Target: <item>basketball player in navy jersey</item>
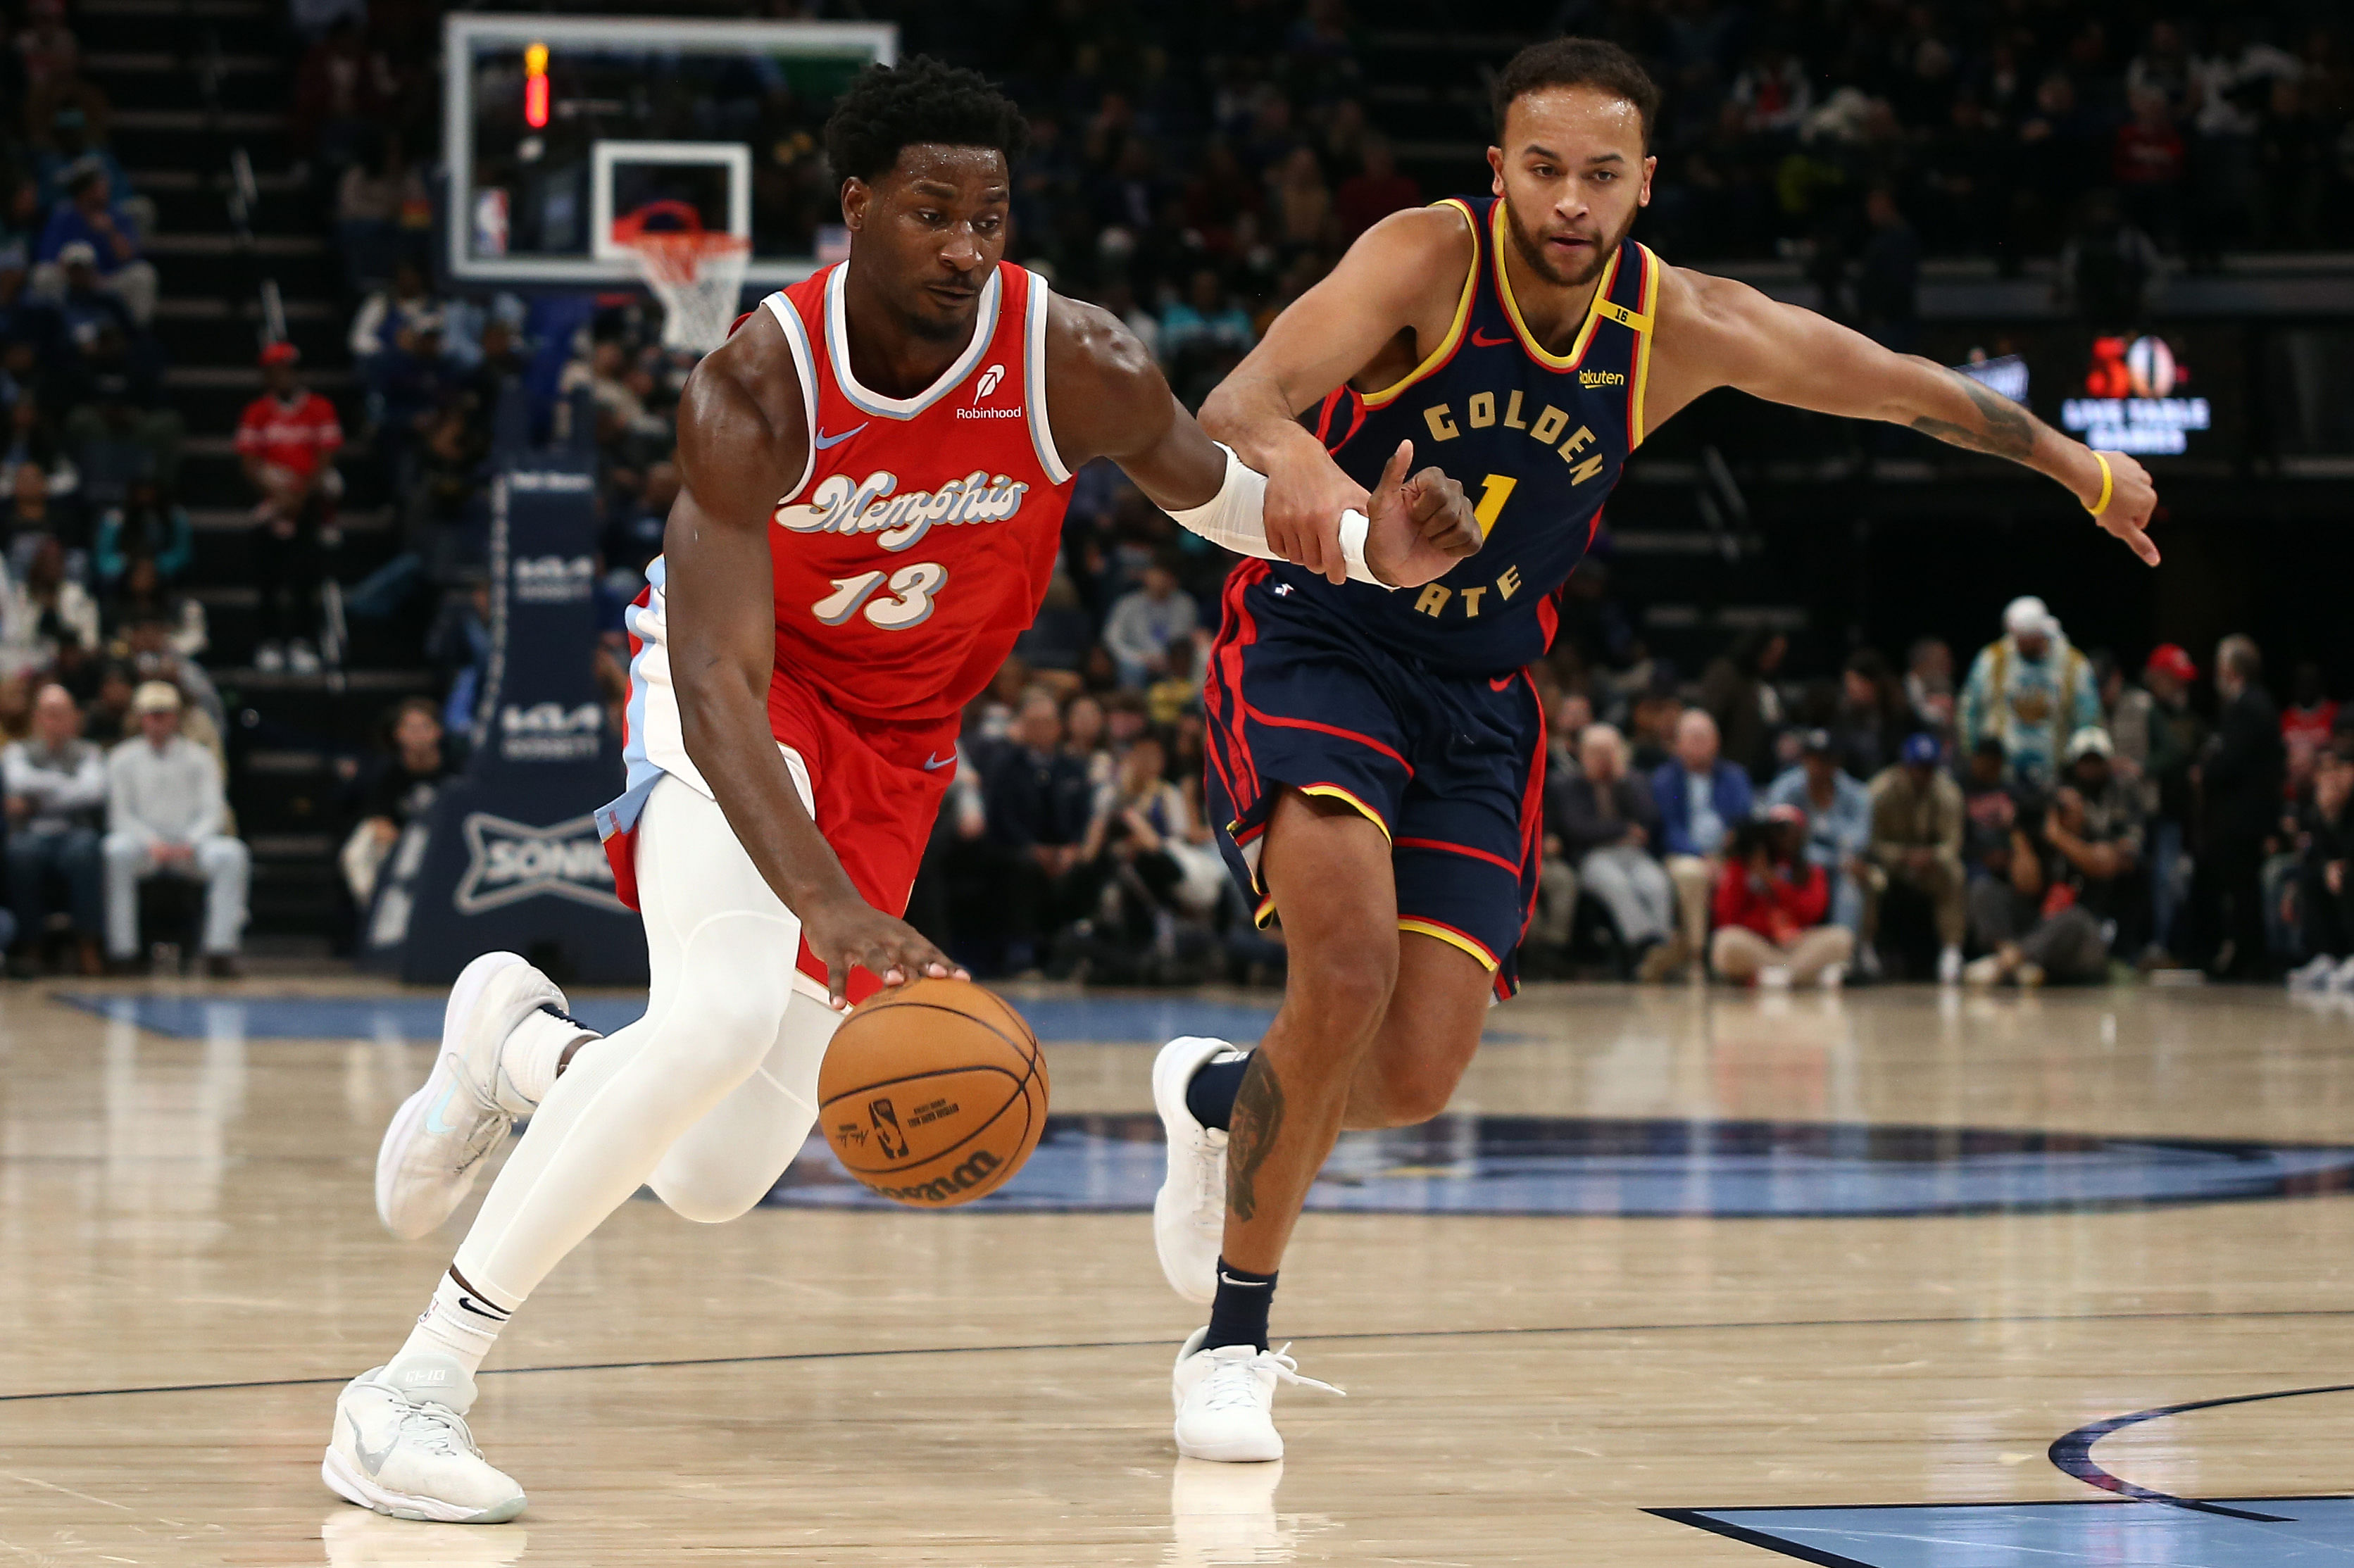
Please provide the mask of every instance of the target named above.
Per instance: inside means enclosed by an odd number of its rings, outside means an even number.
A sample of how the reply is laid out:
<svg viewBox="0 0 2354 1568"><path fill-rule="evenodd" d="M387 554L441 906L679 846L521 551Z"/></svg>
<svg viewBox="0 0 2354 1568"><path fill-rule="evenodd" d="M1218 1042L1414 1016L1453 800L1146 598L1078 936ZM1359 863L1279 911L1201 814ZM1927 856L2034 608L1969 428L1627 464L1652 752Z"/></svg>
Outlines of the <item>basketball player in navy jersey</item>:
<svg viewBox="0 0 2354 1568"><path fill-rule="evenodd" d="M1230 577L1205 698L1211 735L1210 804L1230 866L1263 921L1280 917L1290 957L1286 1001L1255 1052L1197 1037L1172 1042L1155 1064L1154 1095L1169 1137L1169 1175L1155 1208L1156 1242L1172 1287L1212 1310L1175 1363L1176 1442L1186 1456L1227 1461L1278 1458L1271 1396L1298 1368L1267 1341L1277 1269L1310 1186L1343 1128L1410 1126L1443 1109L1478 1044L1487 1007L1516 988L1514 957L1538 882L1543 736L1538 697L1524 672L1550 645L1557 592L1583 556L1623 462L1649 430L1720 386L1814 411L1903 423L1955 445L2021 462L2059 482L2149 565L2153 485L2131 457L2090 451L1977 383L1737 283L1669 267L1628 235L1652 186L1649 136L1659 94L1636 60L1614 45L1564 38L1525 49L1498 78L1492 196L1393 215L1356 242L1331 276L1289 308L1203 408L1203 426L1267 478L1264 523L1280 562L1244 561ZM1343 580L1335 526L1402 440L1464 486L1486 542L1435 582L1405 590Z"/></svg>

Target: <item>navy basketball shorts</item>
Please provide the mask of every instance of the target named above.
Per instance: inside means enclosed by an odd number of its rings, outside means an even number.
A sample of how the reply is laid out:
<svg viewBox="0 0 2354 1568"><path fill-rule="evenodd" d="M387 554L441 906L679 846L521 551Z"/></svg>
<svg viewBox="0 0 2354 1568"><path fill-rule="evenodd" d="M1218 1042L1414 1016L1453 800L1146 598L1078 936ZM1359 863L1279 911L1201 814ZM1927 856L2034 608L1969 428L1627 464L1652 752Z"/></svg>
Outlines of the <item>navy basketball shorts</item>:
<svg viewBox="0 0 2354 1568"><path fill-rule="evenodd" d="M1281 914L1260 872L1268 820L1283 788L1344 801L1377 825L1391 842L1399 927L1456 946L1490 971L1500 999L1517 990L1517 951L1533 908L1541 867L1544 731L1540 701L1524 672L1486 678L1439 672L1384 648L1272 574L1268 562L1242 562L1228 578L1206 686L1208 806L1225 859L1262 927Z"/></svg>

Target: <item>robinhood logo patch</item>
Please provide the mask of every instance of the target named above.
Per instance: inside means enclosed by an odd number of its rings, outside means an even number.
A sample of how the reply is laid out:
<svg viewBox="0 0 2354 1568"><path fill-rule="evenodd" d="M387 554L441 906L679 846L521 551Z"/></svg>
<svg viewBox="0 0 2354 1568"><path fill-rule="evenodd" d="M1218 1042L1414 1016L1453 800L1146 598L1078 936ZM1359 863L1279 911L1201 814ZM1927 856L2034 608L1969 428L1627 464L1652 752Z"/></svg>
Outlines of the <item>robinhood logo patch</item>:
<svg viewBox="0 0 2354 1568"><path fill-rule="evenodd" d="M479 811L466 816L461 830L470 853L469 867L454 893L453 903L460 914L473 916L534 897L554 896L619 913L627 909L615 895L613 876L592 815L541 828Z"/></svg>

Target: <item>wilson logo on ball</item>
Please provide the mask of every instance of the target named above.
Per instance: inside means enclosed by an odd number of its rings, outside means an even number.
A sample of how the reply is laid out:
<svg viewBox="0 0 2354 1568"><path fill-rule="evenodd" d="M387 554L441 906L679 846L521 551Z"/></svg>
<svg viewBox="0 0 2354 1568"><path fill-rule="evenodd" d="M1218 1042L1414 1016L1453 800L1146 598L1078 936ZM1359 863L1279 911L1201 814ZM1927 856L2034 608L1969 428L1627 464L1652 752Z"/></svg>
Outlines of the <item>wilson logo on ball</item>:
<svg viewBox="0 0 2354 1568"><path fill-rule="evenodd" d="M996 1171L1001 1162L996 1156L985 1150L977 1152L948 1175L919 1185L900 1188L876 1187L873 1189L879 1195L904 1202L937 1203L956 1195L971 1191Z"/></svg>

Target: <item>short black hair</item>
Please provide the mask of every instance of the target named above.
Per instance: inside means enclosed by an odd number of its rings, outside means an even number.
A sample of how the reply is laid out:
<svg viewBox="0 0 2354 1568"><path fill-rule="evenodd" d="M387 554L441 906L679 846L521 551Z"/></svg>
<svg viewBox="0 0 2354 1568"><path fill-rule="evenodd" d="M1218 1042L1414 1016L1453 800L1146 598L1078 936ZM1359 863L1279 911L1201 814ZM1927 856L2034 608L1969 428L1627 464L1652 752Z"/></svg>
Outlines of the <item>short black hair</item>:
<svg viewBox="0 0 2354 1568"><path fill-rule="evenodd" d="M1516 55L1497 76L1490 93L1496 133L1500 141L1510 105L1524 94L1553 88L1591 86L1632 103L1638 111L1647 151L1661 99L1660 90L1638 59L1621 46L1604 40L1568 37L1530 45Z"/></svg>
<svg viewBox="0 0 2354 1568"><path fill-rule="evenodd" d="M929 56L918 56L896 68L878 64L863 70L837 102L823 129L824 148L836 177L875 181L891 170L906 145L928 143L995 148L1012 164L1027 145L1027 124L1018 106L977 71L953 67Z"/></svg>

